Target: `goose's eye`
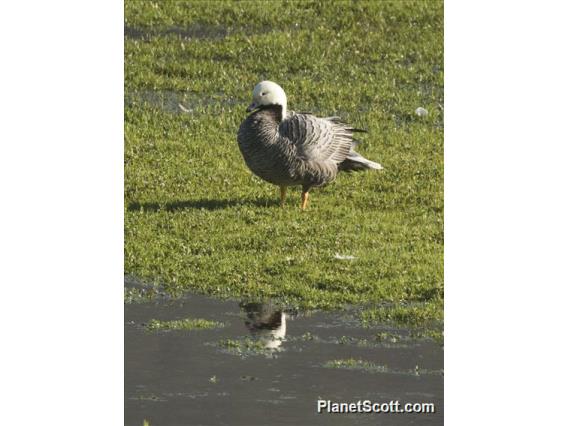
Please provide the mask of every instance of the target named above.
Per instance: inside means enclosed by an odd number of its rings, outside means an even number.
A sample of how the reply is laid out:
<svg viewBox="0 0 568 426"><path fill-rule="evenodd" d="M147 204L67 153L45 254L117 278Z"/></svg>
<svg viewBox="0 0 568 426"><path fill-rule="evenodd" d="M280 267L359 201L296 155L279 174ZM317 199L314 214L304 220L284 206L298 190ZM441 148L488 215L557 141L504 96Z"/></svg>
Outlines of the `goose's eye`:
<svg viewBox="0 0 568 426"><path fill-rule="evenodd" d="M261 96L265 96L267 93L266 92L262 92L261 95Z"/></svg>

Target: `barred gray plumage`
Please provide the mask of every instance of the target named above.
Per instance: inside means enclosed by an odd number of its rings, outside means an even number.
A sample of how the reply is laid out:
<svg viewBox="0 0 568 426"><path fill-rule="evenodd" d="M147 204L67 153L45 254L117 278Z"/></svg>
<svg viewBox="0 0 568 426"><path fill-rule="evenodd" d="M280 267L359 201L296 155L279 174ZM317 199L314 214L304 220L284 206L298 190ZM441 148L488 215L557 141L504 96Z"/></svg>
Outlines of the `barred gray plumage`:
<svg viewBox="0 0 568 426"><path fill-rule="evenodd" d="M283 205L287 186L302 185L302 198L301 209L306 208L310 188L325 185L333 181L339 171L357 171L369 169L382 169L381 165L365 158L354 150L357 143L353 138L353 133L364 131L351 127L336 117L319 118L309 113L297 113L287 110L286 95L280 86L273 82L265 81L258 84L253 91L253 102L246 111L253 111L241 124L237 138L239 147L247 165L254 174L271 183L281 187L281 201Z"/></svg>

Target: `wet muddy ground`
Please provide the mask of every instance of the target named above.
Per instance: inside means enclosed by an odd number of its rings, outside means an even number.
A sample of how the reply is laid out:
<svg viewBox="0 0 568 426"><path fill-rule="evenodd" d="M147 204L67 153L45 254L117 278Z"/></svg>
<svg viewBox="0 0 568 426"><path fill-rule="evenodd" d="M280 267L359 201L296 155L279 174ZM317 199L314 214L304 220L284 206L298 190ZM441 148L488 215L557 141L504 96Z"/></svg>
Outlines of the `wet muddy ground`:
<svg viewBox="0 0 568 426"><path fill-rule="evenodd" d="M408 331L384 327L362 328L350 312L316 312L310 313L286 312L265 304L225 301L194 295L189 295L173 301L159 296L146 303L125 303L125 425L142 425L145 418L152 425L336 425L440 425L443 421L443 347L432 340L410 338ZM317 399L339 402L356 402L360 400L382 403L392 401L434 403L436 412L432 414L393 414L377 413L337 414L317 413ZM148 330L150 320L169 321L196 317L225 325L212 329Z"/></svg>

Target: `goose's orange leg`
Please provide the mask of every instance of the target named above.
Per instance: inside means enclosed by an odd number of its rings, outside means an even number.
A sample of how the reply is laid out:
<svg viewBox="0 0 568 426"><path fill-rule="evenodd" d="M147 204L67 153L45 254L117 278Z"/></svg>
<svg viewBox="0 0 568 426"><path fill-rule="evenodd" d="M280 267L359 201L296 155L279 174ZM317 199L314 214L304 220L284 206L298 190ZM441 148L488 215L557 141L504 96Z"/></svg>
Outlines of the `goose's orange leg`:
<svg viewBox="0 0 568 426"><path fill-rule="evenodd" d="M303 191L301 197L301 209L304 210L305 210L308 204L309 194L307 191Z"/></svg>

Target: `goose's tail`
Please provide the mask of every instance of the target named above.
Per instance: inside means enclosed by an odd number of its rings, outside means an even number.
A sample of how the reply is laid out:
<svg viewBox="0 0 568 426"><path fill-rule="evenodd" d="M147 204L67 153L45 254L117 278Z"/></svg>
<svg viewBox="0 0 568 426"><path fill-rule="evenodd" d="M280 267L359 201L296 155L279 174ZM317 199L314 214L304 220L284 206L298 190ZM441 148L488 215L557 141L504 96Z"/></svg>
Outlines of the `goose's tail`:
<svg viewBox="0 0 568 426"><path fill-rule="evenodd" d="M345 160L341 162L338 166L340 171L348 171L346 172L355 171L361 171L369 169L380 170L384 168L378 163L369 160L365 158L354 150L351 150Z"/></svg>

